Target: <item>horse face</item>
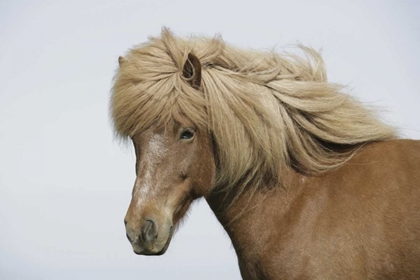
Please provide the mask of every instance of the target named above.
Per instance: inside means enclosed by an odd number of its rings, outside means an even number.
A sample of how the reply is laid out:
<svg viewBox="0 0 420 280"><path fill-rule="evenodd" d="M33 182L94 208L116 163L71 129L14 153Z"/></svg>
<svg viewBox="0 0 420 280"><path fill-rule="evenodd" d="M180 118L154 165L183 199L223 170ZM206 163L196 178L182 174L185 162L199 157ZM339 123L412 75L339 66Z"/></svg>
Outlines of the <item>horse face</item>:
<svg viewBox="0 0 420 280"><path fill-rule="evenodd" d="M132 193L132 199L125 218L126 233L135 253L145 255L162 255L167 249L176 225L185 214L193 200L199 197L207 196L210 192L215 180L215 161L210 137L205 133L198 131L189 123L182 124L174 123L165 128L154 127L132 138L136 153L136 172L137 176Z"/></svg>

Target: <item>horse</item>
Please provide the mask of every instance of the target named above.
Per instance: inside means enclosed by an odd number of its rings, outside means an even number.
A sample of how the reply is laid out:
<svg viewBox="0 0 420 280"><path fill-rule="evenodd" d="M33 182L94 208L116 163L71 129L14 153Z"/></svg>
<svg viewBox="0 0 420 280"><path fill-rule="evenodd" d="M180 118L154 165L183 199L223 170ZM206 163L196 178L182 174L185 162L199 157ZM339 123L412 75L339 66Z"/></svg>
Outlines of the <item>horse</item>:
<svg viewBox="0 0 420 280"><path fill-rule="evenodd" d="M136 178L129 207L124 220L127 237L136 255L164 255L177 227L193 201L204 197L232 241L243 279L420 279L420 141L399 138L395 128L381 121L376 112L348 95L340 85L328 82L324 63L318 52L300 45L304 55L242 49L229 45L219 36L212 38L200 37L180 38L164 27L160 36L150 38L147 42L135 47L119 58L110 99L110 114L116 136L133 143L136 156Z"/></svg>

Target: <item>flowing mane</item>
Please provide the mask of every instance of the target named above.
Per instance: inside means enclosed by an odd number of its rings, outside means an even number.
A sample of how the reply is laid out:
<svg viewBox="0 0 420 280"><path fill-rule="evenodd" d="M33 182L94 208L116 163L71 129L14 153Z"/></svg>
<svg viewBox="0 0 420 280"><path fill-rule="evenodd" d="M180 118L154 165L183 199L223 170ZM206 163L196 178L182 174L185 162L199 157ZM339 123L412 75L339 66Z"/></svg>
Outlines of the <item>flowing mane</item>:
<svg viewBox="0 0 420 280"><path fill-rule="evenodd" d="M258 182L280 181L282 167L289 166L305 174L315 174L337 168L347 161L361 144L395 138L394 129L380 121L374 112L341 91L341 85L328 83L325 67L321 56L311 48L301 47L306 56L238 49L227 44L219 37L210 39L198 37L183 39L176 37L167 29L163 29L161 36L130 50L120 61L120 67L116 74L110 106L115 132L119 137L127 138L143 131L154 124L163 125L186 118L193 122L199 131L208 131L214 140L216 157L218 161L218 185L230 188L235 186L258 185ZM190 52L200 59L202 67L202 81L200 90L193 88L182 74L184 64Z"/></svg>

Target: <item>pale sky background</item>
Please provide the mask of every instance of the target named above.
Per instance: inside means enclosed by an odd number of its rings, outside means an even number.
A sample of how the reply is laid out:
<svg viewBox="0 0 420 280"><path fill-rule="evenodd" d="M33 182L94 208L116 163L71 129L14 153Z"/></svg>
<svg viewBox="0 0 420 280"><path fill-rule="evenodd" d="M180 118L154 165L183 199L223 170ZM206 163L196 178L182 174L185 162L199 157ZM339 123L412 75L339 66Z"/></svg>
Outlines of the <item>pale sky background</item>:
<svg viewBox="0 0 420 280"><path fill-rule="evenodd" d="M162 26L169 26L177 35L188 36L192 33L211 36L220 32L226 41L245 48L268 49L302 43L322 51L331 81L348 85L353 95L367 103L387 110L382 115L385 120L399 127L404 137L420 139L420 1L136 1L14 1L0 0L0 279L240 279L236 256L227 236L203 200L192 206L189 217L174 237L166 254L160 257L135 256L125 236L123 220L129 202L134 181L134 155L131 147L123 147L114 141L108 117L108 101L112 78L117 65L117 58L129 48L144 41L151 35L159 35Z"/></svg>

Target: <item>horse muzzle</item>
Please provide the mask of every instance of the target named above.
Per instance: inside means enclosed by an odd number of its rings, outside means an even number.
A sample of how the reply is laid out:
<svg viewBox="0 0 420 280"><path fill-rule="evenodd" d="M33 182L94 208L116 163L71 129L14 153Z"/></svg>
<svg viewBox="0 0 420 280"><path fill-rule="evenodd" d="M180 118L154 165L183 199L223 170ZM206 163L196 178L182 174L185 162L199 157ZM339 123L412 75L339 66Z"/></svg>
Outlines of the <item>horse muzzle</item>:
<svg viewBox="0 0 420 280"><path fill-rule="evenodd" d="M163 223L159 225L154 218L148 218L139 225L134 225L125 219L126 235L131 244L133 248L134 253L140 255L160 255L164 254L169 246L173 233L173 227L171 223Z"/></svg>

